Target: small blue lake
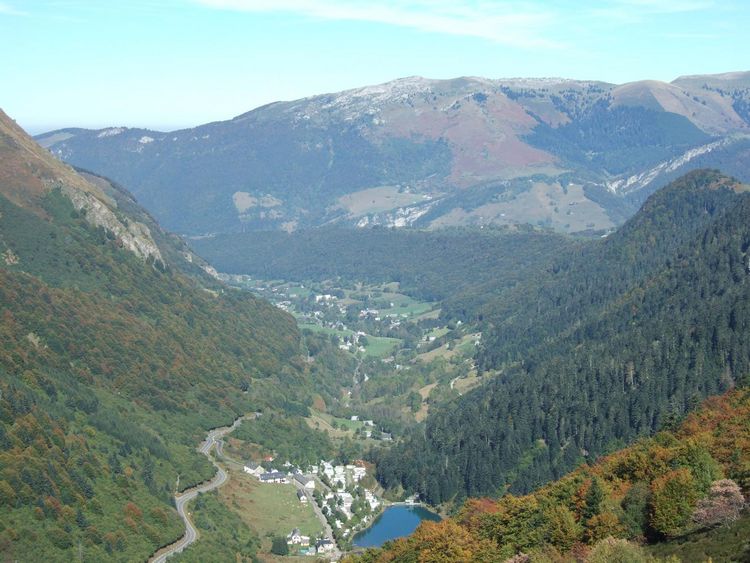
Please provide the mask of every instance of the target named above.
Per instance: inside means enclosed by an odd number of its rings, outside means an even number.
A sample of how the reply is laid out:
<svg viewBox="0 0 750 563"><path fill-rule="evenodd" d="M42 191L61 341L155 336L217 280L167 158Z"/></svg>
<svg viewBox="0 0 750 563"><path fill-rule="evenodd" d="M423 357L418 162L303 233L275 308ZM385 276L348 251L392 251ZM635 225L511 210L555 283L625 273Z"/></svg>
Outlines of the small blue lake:
<svg viewBox="0 0 750 563"><path fill-rule="evenodd" d="M420 506L397 505L386 508L370 527L355 536L352 543L357 547L379 547L388 541L410 535L423 520L441 521L439 516Z"/></svg>

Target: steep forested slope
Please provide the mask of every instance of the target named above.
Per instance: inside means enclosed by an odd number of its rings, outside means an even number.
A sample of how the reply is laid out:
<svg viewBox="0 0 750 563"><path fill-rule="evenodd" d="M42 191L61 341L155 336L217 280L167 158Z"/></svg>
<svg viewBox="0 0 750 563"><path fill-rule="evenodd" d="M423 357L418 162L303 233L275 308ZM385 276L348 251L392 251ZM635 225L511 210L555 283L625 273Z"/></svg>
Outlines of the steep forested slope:
<svg viewBox="0 0 750 563"><path fill-rule="evenodd" d="M34 144L9 118L0 112L0 551L7 560L145 560L156 548L181 536L182 526L171 506L172 493L208 478L215 470L194 449L206 429L226 423L252 409L269 407L281 412L306 413L316 383L329 375L300 359L300 337L293 319L267 303L208 281L181 243L162 231L124 192L92 184Z"/></svg>
<svg viewBox="0 0 750 563"><path fill-rule="evenodd" d="M525 555L511 561L653 562L649 552L683 561L746 561L750 556L750 515L742 512L750 483L750 392L743 390L708 400L700 411L689 416L678 429L663 432L604 458L591 467L586 465L529 495L521 496L507 495L498 500L470 499L454 517L439 523L424 523L413 535L351 559L361 562L459 561L464 562L506 561L520 553Z"/></svg>
<svg viewBox="0 0 750 563"><path fill-rule="evenodd" d="M641 213L610 239L563 254L542 279L506 294L485 316L488 324L479 358L480 367L500 370L491 383L434 412L420 431L377 461L381 482L417 491L433 502L443 502L457 496L495 494L505 490L524 491L559 476L582 460L591 459L641 435L651 433L704 397L745 382L750 371L750 289L748 263L750 197L741 185L712 171L691 174L649 199Z"/></svg>
<svg viewBox="0 0 750 563"><path fill-rule="evenodd" d="M528 228L446 229L434 231L401 230L378 227L364 229L324 228L287 234L282 232L257 232L238 235L225 235L192 240L190 245L222 272L255 276L263 279L308 280L320 281L339 277L345 280L377 283L398 281L402 291L426 300L442 300L477 285L491 281L498 292L533 277L539 267L574 243L572 238Z"/></svg>

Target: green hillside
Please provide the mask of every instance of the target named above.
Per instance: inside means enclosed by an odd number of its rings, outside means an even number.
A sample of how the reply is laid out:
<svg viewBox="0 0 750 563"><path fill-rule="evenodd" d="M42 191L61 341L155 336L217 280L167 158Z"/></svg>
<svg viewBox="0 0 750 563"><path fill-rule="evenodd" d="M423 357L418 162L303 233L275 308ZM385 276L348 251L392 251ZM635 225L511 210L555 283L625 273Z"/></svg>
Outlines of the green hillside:
<svg viewBox="0 0 750 563"><path fill-rule="evenodd" d="M486 325L478 362L481 369L495 369L499 374L491 382L434 411L411 438L378 458L379 479L387 486L418 492L431 502L439 503L471 496L527 491L564 474L578 463L599 456L669 424L705 397L747 382L750 366L748 257L750 197L743 186L715 172L703 171L688 175L652 197L637 216L608 239L563 254L536 280L503 294L484 314Z"/></svg>
<svg viewBox="0 0 750 563"><path fill-rule="evenodd" d="M260 409L305 416L316 387L329 401L330 373L301 359L300 335L292 317L263 301L217 284L184 258L187 248L162 230L124 193L111 186L106 190L88 182L35 146L3 113L0 117L0 470L0 552L6 560L144 560L159 547L179 538L184 529L171 504L174 488L185 489L214 475L213 466L194 450L207 429L226 424L241 414Z"/></svg>
<svg viewBox="0 0 750 563"><path fill-rule="evenodd" d="M532 563L563 562L608 563L614 561L633 563L747 561L750 557L750 520L744 495L750 486L750 392L742 390L708 400L700 410L690 415L678 428L660 433L601 459L592 465L585 465L528 495L521 496L507 495L498 500L480 498L468 500L453 517L438 523L423 523L413 535L350 558L350 562L368 563L441 561L470 562L520 561Z"/></svg>

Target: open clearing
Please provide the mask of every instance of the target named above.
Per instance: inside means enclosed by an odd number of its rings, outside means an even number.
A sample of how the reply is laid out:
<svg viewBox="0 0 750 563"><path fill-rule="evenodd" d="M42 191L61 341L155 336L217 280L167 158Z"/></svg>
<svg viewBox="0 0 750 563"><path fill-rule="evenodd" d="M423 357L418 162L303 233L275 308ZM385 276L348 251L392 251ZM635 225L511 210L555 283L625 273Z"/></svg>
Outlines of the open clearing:
<svg viewBox="0 0 750 563"><path fill-rule="evenodd" d="M270 549L270 537L277 535L288 535L296 526L305 535L313 537L322 532L323 528L310 505L300 503L296 495L296 487L291 484L262 484L254 478L239 471L232 471L230 480L219 490L220 499L230 509L237 513L247 525L257 532L263 541L264 552Z"/></svg>
<svg viewBox="0 0 750 563"><path fill-rule="evenodd" d="M424 362L429 362L438 358L449 360L458 353L470 353L481 335L481 333L464 335L459 341L451 343L449 349L444 345L430 351L418 355L417 359Z"/></svg>
<svg viewBox="0 0 750 563"><path fill-rule="evenodd" d="M425 201L424 197L420 194L408 193L399 193L399 189L394 186L382 186L363 190L342 196L338 201L338 205L347 211L351 217L355 217L370 213L377 213L391 210L400 207L412 205L416 203L421 203Z"/></svg>
<svg viewBox="0 0 750 563"><path fill-rule="evenodd" d="M552 228L567 232L575 232L587 229L608 229L614 226L610 218L602 207L585 196L582 186L571 184L564 188L558 183L534 182L529 190L519 194L506 201L490 202L468 211L462 208L455 208L432 223L431 228L461 225L508 224L523 222Z"/></svg>
<svg viewBox="0 0 750 563"><path fill-rule="evenodd" d="M321 430L326 432L333 438L353 437L356 430L365 426L363 422L334 417L328 414L311 410L311 415L305 419L308 425L312 428ZM335 421L336 428L332 425Z"/></svg>
<svg viewBox="0 0 750 563"><path fill-rule="evenodd" d="M415 414L415 418L417 422L421 422L426 419L428 413L429 405L427 401L428 398L433 389L437 386L437 382L426 385L418 391L422 399L422 403L419 410Z"/></svg>
<svg viewBox="0 0 750 563"><path fill-rule="evenodd" d="M459 394L464 394L475 387L479 385L483 382L484 378L479 376L475 370L472 370L467 378L460 378L455 381L453 387Z"/></svg>

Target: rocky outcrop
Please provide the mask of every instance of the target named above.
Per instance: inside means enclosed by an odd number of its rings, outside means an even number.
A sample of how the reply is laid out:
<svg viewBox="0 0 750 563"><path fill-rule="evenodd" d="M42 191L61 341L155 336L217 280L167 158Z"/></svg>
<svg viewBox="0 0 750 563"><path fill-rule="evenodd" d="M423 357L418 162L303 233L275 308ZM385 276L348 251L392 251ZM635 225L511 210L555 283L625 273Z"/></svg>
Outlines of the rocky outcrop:
<svg viewBox="0 0 750 563"><path fill-rule="evenodd" d="M143 223L126 221L126 223L120 220L110 207L90 193L81 191L64 184L60 185L62 193L68 197L77 211L82 212L90 223L103 228L113 233L124 247L145 260L151 257L164 263L160 250L152 238L149 228Z"/></svg>

